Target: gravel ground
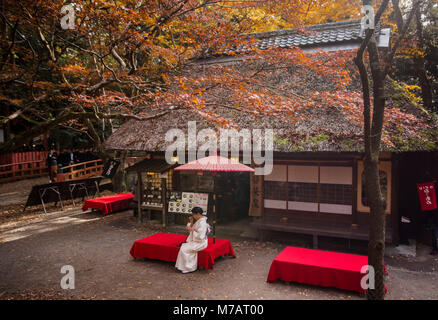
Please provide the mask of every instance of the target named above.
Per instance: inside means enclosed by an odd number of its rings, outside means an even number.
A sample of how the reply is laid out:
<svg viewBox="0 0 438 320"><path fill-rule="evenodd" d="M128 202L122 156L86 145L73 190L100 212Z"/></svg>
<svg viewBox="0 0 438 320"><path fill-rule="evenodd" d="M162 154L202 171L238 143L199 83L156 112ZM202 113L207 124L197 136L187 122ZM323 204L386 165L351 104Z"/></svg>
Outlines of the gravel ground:
<svg viewBox="0 0 438 320"><path fill-rule="evenodd" d="M76 210L50 214L40 221L0 228L0 299L214 299L326 299L330 300L363 299L359 294L332 289L282 282L271 284L265 282L272 259L284 248L286 244L270 242L265 243L228 237L232 242L237 258L233 259L224 257L217 260L213 270L200 270L194 273L184 275L176 271L172 263L139 259L135 260L130 256L129 251L134 241L161 231L159 227L150 225L138 226L130 211L120 212L103 217L97 213L82 213ZM389 273L386 282L388 289L387 299L438 299L437 273L430 268L438 263L435 258L424 264L430 271L419 270L419 265L414 260L410 266L409 261L400 258L386 260ZM70 265L75 268L75 290L62 290L59 285L63 275L60 271L63 265ZM218 237L226 237L224 233Z"/></svg>

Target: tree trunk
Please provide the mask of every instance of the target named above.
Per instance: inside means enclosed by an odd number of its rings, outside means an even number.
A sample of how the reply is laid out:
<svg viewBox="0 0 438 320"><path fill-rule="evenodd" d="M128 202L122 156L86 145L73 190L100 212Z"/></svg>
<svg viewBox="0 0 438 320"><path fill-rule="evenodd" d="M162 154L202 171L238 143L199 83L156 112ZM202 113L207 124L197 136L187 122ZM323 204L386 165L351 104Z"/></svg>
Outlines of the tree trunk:
<svg viewBox="0 0 438 320"><path fill-rule="evenodd" d="M379 165L379 158L385 106L385 102L384 75L381 70L377 45L375 39L371 39L368 45L368 49L373 85L373 109L370 136L364 138L369 140L369 147L366 153L364 161L365 177L367 197L370 209L370 225L368 250L369 264L374 268L375 276L375 289L368 289L368 299L373 300L384 300L384 271L383 267L384 263L385 237L385 208L380 186Z"/></svg>
<svg viewBox="0 0 438 320"><path fill-rule="evenodd" d="M365 153L364 162L365 186L368 202L370 208L369 227L368 260L368 264L372 266L374 270L374 288L368 288L368 299L373 300L383 300L385 295L384 278L384 262L385 240L385 203L381 193L379 169L379 159L381 140L383 128L385 105L385 95L384 82L395 53L401 41L406 33L407 29L420 2L416 0L405 24L398 20L398 26L402 29L398 38L395 42L385 60L383 65L381 65L378 49L373 29L366 29L366 36L361 45L356 56L355 61L359 71L362 85L364 106L364 135ZM373 96L373 109L371 113L370 94L370 86L368 77L368 73L363 61L363 55L366 47L369 55L369 63L373 88L372 92ZM385 10L388 4L389 0L384 0L379 8L375 18L375 25L379 22L381 16ZM373 0L363 0L363 5L373 5ZM398 1L394 0L393 4L398 7L395 9L399 12Z"/></svg>
<svg viewBox="0 0 438 320"><path fill-rule="evenodd" d="M383 300L385 295L384 284L384 267L385 235L385 213L384 202L381 194L379 172L379 167L378 154L373 157L373 159L365 158L364 162L365 182L367 197L370 209L369 225L370 225L369 233L368 254L369 264L374 268L375 276L375 289L368 289L368 299L373 300Z"/></svg>

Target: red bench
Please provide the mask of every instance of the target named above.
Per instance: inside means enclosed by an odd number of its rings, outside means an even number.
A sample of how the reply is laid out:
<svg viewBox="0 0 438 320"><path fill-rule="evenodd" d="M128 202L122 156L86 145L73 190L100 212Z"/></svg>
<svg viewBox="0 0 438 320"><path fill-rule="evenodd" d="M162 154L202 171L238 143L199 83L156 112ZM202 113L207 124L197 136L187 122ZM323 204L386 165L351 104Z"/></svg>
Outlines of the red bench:
<svg viewBox="0 0 438 320"><path fill-rule="evenodd" d="M128 209L134 197L134 195L130 193L119 194L92 199L90 199L85 201L82 207L82 210L85 211L90 208L100 210L105 216L109 213Z"/></svg>
<svg viewBox="0 0 438 320"><path fill-rule="evenodd" d="M177 257L180 249L178 245L186 240L187 235L167 233L159 233L154 235L135 241L130 251L131 256L134 258L144 258L153 259L171 262L176 262ZM222 255L235 257L233 249L229 240L221 239L216 239L213 245L213 239L208 239L208 247L198 253L198 265L208 269L213 269L214 260Z"/></svg>
<svg viewBox="0 0 438 320"><path fill-rule="evenodd" d="M267 282L274 282L278 280L299 282L300 283L328 287L332 287L362 293L367 292L361 286L361 281L366 273L361 273L362 267L368 265L368 256L334 252L294 247L286 247L272 262L268 275Z"/></svg>

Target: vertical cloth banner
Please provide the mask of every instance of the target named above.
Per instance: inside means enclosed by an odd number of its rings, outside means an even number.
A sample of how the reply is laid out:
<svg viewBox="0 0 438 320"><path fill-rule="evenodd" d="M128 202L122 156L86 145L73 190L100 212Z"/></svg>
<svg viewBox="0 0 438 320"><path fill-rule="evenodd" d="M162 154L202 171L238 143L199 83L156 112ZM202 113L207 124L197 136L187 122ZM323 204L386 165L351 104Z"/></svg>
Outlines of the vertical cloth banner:
<svg viewBox="0 0 438 320"><path fill-rule="evenodd" d="M429 182L427 183L421 183L417 184L417 189L420 201L421 206L421 210L424 211L433 210L437 208L437 203L435 187L434 182Z"/></svg>
<svg viewBox="0 0 438 320"><path fill-rule="evenodd" d="M250 199L249 212L249 216L256 217L261 217L263 214L263 193L264 175L257 175L257 177L254 173L250 173ZM254 162L252 167L255 167Z"/></svg>

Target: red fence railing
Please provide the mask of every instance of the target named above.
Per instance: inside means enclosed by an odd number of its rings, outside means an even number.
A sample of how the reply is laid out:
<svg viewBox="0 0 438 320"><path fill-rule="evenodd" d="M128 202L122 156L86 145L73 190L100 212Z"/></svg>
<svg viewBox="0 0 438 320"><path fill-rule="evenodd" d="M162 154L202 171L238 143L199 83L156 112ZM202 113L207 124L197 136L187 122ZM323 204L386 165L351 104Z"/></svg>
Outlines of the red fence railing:
<svg viewBox="0 0 438 320"><path fill-rule="evenodd" d="M81 179L87 178L89 177L101 175L103 168L103 161L100 159L94 160L80 163L68 166L62 167L62 173L56 173L56 181L61 181Z"/></svg>
<svg viewBox="0 0 438 320"><path fill-rule="evenodd" d="M33 152L13 153L12 154L0 155L0 183L4 183L23 179L49 175L49 170L46 159L48 154L47 151L37 151ZM54 171L54 181L61 181L81 179L101 175L104 166L102 159L84 162L62 167L62 173L57 173L57 167ZM129 167L140 160L144 159L144 157L127 157L126 161Z"/></svg>
<svg viewBox="0 0 438 320"><path fill-rule="evenodd" d="M0 165L0 183L10 182L12 181L48 175L48 169L47 164L45 158L44 160L40 160L24 162L10 164Z"/></svg>
<svg viewBox="0 0 438 320"><path fill-rule="evenodd" d="M47 158L48 152L49 151L33 151L29 152L23 152L4 154L0 155L0 165L11 164L12 164L35 161L41 160L45 160Z"/></svg>

